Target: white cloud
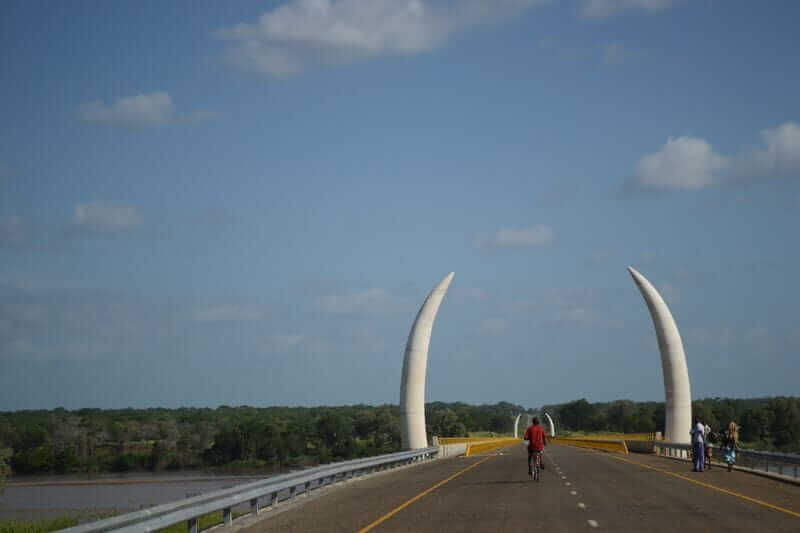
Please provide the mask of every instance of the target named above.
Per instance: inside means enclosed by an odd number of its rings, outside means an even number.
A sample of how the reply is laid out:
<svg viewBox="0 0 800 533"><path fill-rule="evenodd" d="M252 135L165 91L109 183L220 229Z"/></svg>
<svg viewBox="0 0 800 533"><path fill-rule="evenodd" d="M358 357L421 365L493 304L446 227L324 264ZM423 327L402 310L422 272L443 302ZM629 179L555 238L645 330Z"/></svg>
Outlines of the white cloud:
<svg viewBox="0 0 800 533"><path fill-rule="evenodd" d="M80 104L78 111L78 117L83 121L133 129L165 125L177 121L191 123L195 123L215 118L216 114L211 111L199 110L186 114L177 113L168 92L157 91L150 93L121 98L111 105L107 105L101 100Z"/></svg>
<svg viewBox="0 0 800 533"><path fill-rule="evenodd" d="M98 201L90 203L76 205L73 218L73 227L82 231L105 233L128 231L135 229L141 225L143 221L141 216L135 207L107 202Z"/></svg>
<svg viewBox="0 0 800 533"><path fill-rule="evenodd" d="M763 181L772 178L800 175L800 126L793 122L788 122L776 128L763 130L761 134L762 145L730 156L725 156L714 151L712 145L705 139L694 137L669 138L664 146L659 151L642 157L637 164L633 183L639 189L662 190L698 189L730 183Z"/></svg>
<svg viewBox="0 0 800 533"><path fill-rule="evenodd" d="M499 229L494 236L489 237L484 234L480 234L476 235L473 243L475 248L483 249L500 248L522 248L547 245L553 241L554 235L552 227L548 225L536 225L522 228L512 227Z"/></svg>
<svg viewBox="0 0 800 533"><path fill-rule="evenodd" d="M637 164L636 173L637 184L643 188L650 189L698 189L715 184L715 174L727 166L727 162L724 157L714 152L711 144L701 138L689 137L682 137L674 138L670 137L660 151L643 157Z"/></svg>
<svg viewBox="0 0 800 533"><path fill-rule="evenodd" d="M321 310L328 313L337 314L372 313L386 311L392 302L392 298L390 294L387 290L380 288L372 288L360 291L352 291L341 294L332 294L320 297L316 302L316 307Z"/></svg>
<svg viewBox="0 0 800 533"><path fill-rule="evenodd" d="M649 13L655 13L666 10L678 3L676 0L586 0L582 12L583 16L590 18L604 18L620 14L626 11L643 11Z"/></svg>
<svg viewBox="0 0 800 533"><path fill-rule="evenodd" d="M233 322L259 320L263 317L263 313L255 309L250 308L237 305L222 305L218 306L206 307L198 309L194 312L194 320L203 323L228 322Z"/></svg>
<svg viewBox="0 0 800 533"><path fill-rule="evenodd" d="M108 106L101 100L82 104L79 108L79 116L83 121L107 124L120 127L137 128L162 125L170 122L174 113L174 106L168 93L159 91L147 94L142 94L120 99L112 105Z"/></svg>
<svg viewBox="0 0 800 533"><path fill-rule="evenodd" d="M218 39L230 41L232 45L226 51L228 61L236 67L274 77L289 77L319 65L334 65L386 55L411 55L431 51L443 45L453 33L509 16L542 2L542 0L462 0L453 5L422 0L291 0L263 14L253 23L242 23L214 32Z"/></svg>

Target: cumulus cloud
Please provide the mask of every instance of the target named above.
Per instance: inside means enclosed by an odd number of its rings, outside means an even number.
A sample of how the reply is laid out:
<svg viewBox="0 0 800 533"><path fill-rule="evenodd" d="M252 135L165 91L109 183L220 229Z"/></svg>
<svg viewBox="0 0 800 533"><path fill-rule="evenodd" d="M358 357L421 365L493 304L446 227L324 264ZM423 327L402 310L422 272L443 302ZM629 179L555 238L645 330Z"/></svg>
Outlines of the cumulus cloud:
<svg viewBox="0 0 800 533"><path fill-rule="evenodd" d="M114 126L133 128L139 128L166 124L172 119L174 112L174 106L167 92L154 92L147 94L141 94L117 100L114 104L108 106L101 100L85 103L79 107L79 116L82 121L107 124Z"/></svg>
<svg viewBox="0 0 800 533"><path fill-rule="evenodd" d="M522 248L549 245L553 240L554 234L552 227L548 225L535 225L533 226L517 228L518 227L501 228L492 236L481 234L476 235L474 239L474 247L480 249L505 248Z"/></svg>
<svg viewBox="0 0 800 533"><path fill-rule="evenodd" d="M682 137L674 138L670 137L660 151L645 156L638 162L636 170L636 183L643 188L652 189L697 189L707 187L714 184L720 171L724 170L727 166L726 158L716 153L709 142L701 138L691 137Z"/></svg>
<svg viewBox="0 0 800 533"><path fill-rule="evenodd" d="M693 190L732 183L755 182L778 177L788 177L800 175L800 126L793 122L788 122L776 128L763 130L761 134L761 146L753 148L728 156L716 152L707 140L696 137L670 137L660 150L642 157L636 165L633 183L636 188L647 190Z"/></svg>
<svg viewBox="0 0 800 533"><path fill-rule="evenodd" d="M655 13L663 11L677 4L677 0L586 0L582 12L583 16L589 18L604 18L616 15L628 11L637 11L649 13Z"/></svg>
<svg viewBox="0 0 800 533"><path fill-rule="evenodd" d="M364 290L333 294L323 296L317 299L316 304L316 308L327 313L337 314L373 313L386 311L392 302L392 296L387 290L380 288L372 288Z"/></svg>
<svg viewBox="0 0 800 533"><path fill-rule="evenodd" d="M143 221L142 217L136 208L132 206L100 201L76 205L73 217L73 228L82 231L97 233L113 233L133 230L139 227Z"/></svg>
<svg viewBox="0 0 800 533"><path fill-rule="evenodd" d="M193 123L211 119L216 116L214 112L201 110L185 114L176 113L175 107L168 93L160 91L121 98L111 105L106 105L104 101L98 100L82 104L78 107L78 117L85 122L104 124L131 129L138 129L163 125L177 121Z"/></svg>
<svg viewBox="0 0 800 533"><path fill-rule="evenodd" d="M242 23L215 31L216 38L232 43L226 51L227 60L236 67L273 77L288 77L317 66L341 64L380 56L409 55L428 52L442 46L453 34L471 27L507 17L542 2L542 0L462 0L454 4L437 3L425 0L292 0L263 14L254 23Z"/></svg>
<svg viewBox="0 0 800 533"><path fill-rule="evenodd" d="M237 305L221 305L219 306L205 307L195 310L194 315L194 320L201 323L233 322L259 320L263 317L263 313L255 309Z"/></svg>
<svg viewBox="0 0 800 533"><path fill-rule="evenodd" d="M21 289L0 283L0 365L12 360L40 361L53 360L92 360L111 357L122 358L121 353L131 348L132 341L144 321L158 320L131 300L121 295L91 290L53 289L40 288L32 289ZM152 339L155 335L151 334L145 338Z"/></svg>

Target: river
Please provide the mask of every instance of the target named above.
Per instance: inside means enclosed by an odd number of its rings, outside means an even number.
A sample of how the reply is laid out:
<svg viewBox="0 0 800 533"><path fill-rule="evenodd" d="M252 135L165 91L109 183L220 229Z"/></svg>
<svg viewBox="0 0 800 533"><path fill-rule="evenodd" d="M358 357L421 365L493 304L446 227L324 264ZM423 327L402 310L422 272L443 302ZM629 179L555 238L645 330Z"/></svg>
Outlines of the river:
<svg viewBox="0 0 800 533"><path fill-rule="evenodd" d="M7 479L5 487L0 496L0 520L12 519L25 520L71 515L86 515L92 513L123 513L229 487L263 478L267 476L243 476L215 475L203 472L172 472L168 473L136 473L121 475L94 475L89 479L85 476L33 476Z"/></svg>

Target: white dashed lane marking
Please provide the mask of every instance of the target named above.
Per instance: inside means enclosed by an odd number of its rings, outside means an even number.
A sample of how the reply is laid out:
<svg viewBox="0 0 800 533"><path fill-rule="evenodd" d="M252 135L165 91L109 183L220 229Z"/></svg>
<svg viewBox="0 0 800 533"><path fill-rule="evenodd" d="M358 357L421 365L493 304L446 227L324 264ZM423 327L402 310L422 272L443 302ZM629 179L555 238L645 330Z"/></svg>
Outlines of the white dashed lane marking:
<svg viewBox="0 0 800 533"><path fill-rule="evenodd" d="M565 482L566 487L567 486L569 486L572 484L569 482Z"/></svg>
<svg viewBox="0 0 800 533"><path fill-rule="evenodd" d="M586 507L585 503L581 502L579 502L578 505L579 508L583 509L587 508Z"/></svg>
<svg viewBox="0 0 800 533"><path fill-rule="evenodd" d="M596 528L599 525L597 521L593 520L589 519L591 520L588 520L588 524L592 527Z"/></svg>
<svg viewBox="0 0 800 533"><path fill-rule="evenodd" d="M578 495L576 494L578 493L574 490L570 491L570 494L574 496Z"/></svg>

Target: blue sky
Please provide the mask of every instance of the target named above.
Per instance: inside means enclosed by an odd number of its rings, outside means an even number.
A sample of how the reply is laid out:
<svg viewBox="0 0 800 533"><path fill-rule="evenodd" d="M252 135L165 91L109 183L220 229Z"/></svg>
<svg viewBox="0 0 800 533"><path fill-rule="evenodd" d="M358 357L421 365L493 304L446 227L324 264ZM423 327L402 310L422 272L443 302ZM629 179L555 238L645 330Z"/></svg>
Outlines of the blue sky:
<svg viewBox="0 0 800 533"><path fill-rule="evenodd" d="M800 68L795 27L800 5L790 1L767 3L657 0L292 0L272 2L3 2L0 13L0 409L206 405L311 405L397 402L403 351L409 327L428 290L450 270L457 272L434 329L428 371L427 400L482 402L509 401L532 406L581 398L662 400L663 390L657 345L646 307L624 267L634 265L662 292L683 333L694 397L797 394L800 346L797 320L800 208Z"/></svg>

